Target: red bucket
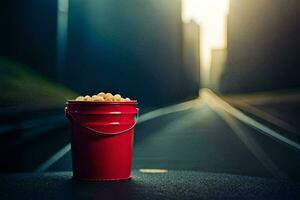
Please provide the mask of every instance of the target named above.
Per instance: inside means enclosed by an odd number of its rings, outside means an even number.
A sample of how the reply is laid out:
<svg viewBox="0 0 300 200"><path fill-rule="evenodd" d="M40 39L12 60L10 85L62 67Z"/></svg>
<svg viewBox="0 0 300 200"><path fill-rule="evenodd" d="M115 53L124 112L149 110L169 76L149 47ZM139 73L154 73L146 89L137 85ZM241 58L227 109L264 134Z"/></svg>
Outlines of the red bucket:
<svg viewBox="0 0 300 200"><path fill-rule="evenodd" d="M137 121L135 117L138 114L137 101L123 102L88 102L68 101L65 111L67 117L71 123L71 144L73 168L73 177L82 180L116 180L131 179L131 169L134 129Z"/></svg>

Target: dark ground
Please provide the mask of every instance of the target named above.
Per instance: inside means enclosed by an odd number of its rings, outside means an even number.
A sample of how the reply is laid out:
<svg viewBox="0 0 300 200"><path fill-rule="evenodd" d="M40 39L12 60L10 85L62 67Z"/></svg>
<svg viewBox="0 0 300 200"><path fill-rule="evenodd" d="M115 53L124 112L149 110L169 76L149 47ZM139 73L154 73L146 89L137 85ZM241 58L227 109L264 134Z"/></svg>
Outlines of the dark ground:
<svg viewBox="0 0 300 200"><path fill-rule="evenodd" d="M144 198L153 199L165 198L170 199L178 198L182 199L209 198L224 199L228 198L249 199L298 199L300 192L299 186L300 176L300 157L299 150L292 147L267 135L244 123L219 107L214 105L209 98L202 98L191 102L184 105L180 104L172 107L161 109L151 113L141 115L140 121L135 130L135 142L133 160L133 179L127 182L105 183L87 183L71 180L71 173L52 173L59 171L71 171L71 152L65 154L46 170L47 174L28 174L1 176L1 188L11 192L13 187L17 193L3 193L4 197L16 197L24 192L29 197L43 198L47 195L59 198L63 195L72 198L74 194L79 197L100 197L116 198L121 196L125 198L136 199ZM228 102L248 115L286 137L295 142L299 141L298 117L299 109L297 95L292 98L267 98L268 94L263 94L264 98L260 95L249 97L237 96L223 98ZM142 173L142 169L165 169L167 173ZM58 135L67 135L65 128ZM57 137L51 141L56 141L60 137ZM32 150L32 156L37 153Z"/></svg>

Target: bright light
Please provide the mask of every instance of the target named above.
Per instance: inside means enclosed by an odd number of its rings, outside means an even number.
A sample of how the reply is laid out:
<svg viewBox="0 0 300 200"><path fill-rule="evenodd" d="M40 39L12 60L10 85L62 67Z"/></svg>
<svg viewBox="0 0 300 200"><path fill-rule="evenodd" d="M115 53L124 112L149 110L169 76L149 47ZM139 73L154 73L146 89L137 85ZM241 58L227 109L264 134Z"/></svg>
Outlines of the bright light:
<svg viewBox="0 0 300 200"><path fill-rule="evenodd" d="M229 0L183 0L182 18L184 22L190 21L192 19L201 25L201 33L200 47L201 51L200 60L202 68L201 70L201 78L204 84L207 84L209 81L209 76L211 60L211 52L212 48L226 48L227 43L226 38L227 16L229 8Z"/></svg>
<svg viewBox="0 0 300 200"><path fill-rule="evenodd" d="M143 173L166 173L169 171L166 169L140 169L139 171Z"/></svg>

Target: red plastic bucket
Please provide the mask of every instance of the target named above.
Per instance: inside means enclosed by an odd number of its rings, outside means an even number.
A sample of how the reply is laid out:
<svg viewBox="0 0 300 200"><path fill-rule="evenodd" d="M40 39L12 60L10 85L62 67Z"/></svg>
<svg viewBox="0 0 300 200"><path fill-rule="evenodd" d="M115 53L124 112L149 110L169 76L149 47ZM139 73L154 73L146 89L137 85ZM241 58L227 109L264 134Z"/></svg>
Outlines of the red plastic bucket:
<svg viewBox="0 0 300 200"><path fill-rule="evenodd" d="M137 101L123 102L88 102L68 101L65 109L65 113L71 124L71 143L73 170L73 177L82 180L116 180L131 179L131 168L133 143L134 127L136 124L136 120L135 116L138 114Z"/></svg>

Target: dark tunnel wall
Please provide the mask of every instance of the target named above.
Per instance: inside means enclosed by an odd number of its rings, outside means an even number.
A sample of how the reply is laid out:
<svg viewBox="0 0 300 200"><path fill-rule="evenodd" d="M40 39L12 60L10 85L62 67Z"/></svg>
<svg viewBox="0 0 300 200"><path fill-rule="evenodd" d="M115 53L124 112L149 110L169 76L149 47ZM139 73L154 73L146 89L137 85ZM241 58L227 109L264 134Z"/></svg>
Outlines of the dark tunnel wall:
<svg viewBox="0 0 300 200"><path fill-rule="evenodd" d="M228 58L225 71L221 80L220 89L223 92L244 92L275 89L281 89L300 86L300 80L299 76L300 68L300 26L299 22L300 16L300 4L299 0L290 0L286 1L280 0L231 0L230 5L230 12L228 20Z"/></svg>
<svg viewBox="0 0 300 200"><path fill-rule="evenodd" d="M51 0L11 0L7 1L1 1L0 6L1 15L0 20L1 24L0 39L1 44L0 47L0 55L10 58L27 65L45 76L49 78L55 78L56 52L56 34L57 12L57 1Z"/></svg>
<svg viewBox="0 0 300 200"><path fill-rule="evenodd" d="M100 91L107 91L125 94L125 95L137 98L147 105L161 105L175 102L188 96L184 90L185 79L181 62L182 34L181 9L181 0L151 0L147 1L133 0L120 1L114 0L74 0L70 1L69 12L69 24L67 65L65 69L65 81L71 87L84 93L92 93Z"/></svg>

